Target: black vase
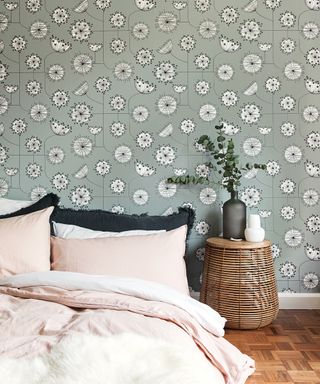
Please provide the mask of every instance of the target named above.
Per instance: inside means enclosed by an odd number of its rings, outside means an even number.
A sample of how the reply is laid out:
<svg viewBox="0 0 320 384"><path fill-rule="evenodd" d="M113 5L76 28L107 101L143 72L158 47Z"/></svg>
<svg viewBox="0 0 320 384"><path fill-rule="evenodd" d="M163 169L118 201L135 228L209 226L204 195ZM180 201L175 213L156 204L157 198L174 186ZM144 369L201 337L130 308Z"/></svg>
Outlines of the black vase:
<svg viewBox="0 0 320 384"><path fill-rule="evenodd" d="M238 191L233 191L229 200L224 203L223 208L223 238L228 239L234 238L237 239L245 239L244 232L246 225L246 207L245 203L238 198Z"/></svg>

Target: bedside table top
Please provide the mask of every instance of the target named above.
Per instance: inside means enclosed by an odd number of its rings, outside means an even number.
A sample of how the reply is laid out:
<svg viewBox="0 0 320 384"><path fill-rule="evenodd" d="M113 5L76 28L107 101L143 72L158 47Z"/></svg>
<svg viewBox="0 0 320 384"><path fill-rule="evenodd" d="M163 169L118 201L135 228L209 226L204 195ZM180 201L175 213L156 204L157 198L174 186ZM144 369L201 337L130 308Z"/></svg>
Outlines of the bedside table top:
<svg viewBox="0 0 320 384"><path fill-rule="evenodd" d="M223 237L211 237L213 238L208 238L206 242L210 246L217 248L228 249L254 249L263 248L271 246L271 241L267 240L265 240L261 242L248 242L244 240L240 241L234 241L222 238Z"/></svg>

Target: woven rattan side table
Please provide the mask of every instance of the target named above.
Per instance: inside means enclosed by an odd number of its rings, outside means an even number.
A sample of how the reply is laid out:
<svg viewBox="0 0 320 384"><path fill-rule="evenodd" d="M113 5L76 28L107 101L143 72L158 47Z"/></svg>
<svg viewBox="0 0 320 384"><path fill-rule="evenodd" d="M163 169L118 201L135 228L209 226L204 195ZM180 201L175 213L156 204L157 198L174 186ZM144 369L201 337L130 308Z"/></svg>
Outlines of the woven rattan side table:
<svg viewBox="0 0 320 384"><path fill-rule="evenodd" d="M255 329L268 325L276 318L278 311L278 298L271 249L271 242L267 240L259 243L253 243L244 241L236 242L217 237L207 239L200 300L216 310L227 319L226 327L236 329Z"/></svg>

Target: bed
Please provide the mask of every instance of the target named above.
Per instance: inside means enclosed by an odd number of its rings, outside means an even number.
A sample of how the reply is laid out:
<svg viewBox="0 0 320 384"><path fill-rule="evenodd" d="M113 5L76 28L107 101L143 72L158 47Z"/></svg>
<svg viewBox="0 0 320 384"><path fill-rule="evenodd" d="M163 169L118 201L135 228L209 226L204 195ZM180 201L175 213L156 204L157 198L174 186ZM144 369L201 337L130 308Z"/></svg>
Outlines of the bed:
<svg viewBox="0 0 320 384"><path fill-rule="evenodd" d="M52 238L50 247L50 220L59 218L57 214L53 213L56 202L47 197L48 201L32 208L33 204L0 217L0 380L10 378L10 384L99 383L124 384L135 383L172 384L243 383L254 370L254 362L223 338L225 319L209 307L191 298L186 291L185 280L179 276L185 274L183 259L185 241L192 221L189 215L185 216L183 225L175 215L176 227L164 217L165 224L155 224L156 219L143 216L141 220L153 222L150 234L144 234L148 229L141 223L137 232L122 236L112 235L105 237L103 233L95 237L101 228L90 229L76 225L82 223L73 218L63 219L61 215L60 237ZM175 263L176 278L172 279L165 271L167 262ZM157 257L157 250L164 242L167 246L164 257ZM104 259L106 248L114 257L106 263ZM137 231L128 222L123 232ZM131 264L133 254L138 265L143 264L143 268L135 268L136 264ZM149 264L146 256L150 254L152 248L153 262ZM80 240L75 234L80 228L81 234ZM122 263L118 263L119 254L123 255ZM135 227L138 218L133 217Z"/></svg>

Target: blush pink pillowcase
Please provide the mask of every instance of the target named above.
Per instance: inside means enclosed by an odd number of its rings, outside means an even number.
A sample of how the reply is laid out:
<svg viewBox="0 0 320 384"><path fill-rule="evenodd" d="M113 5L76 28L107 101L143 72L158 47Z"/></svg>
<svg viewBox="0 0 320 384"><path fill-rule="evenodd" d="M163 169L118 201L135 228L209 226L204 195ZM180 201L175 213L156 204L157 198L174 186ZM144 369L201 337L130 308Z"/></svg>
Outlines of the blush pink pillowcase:
<svg viewBox="0 0 320 384"><path fill-rule="evenodd" d="M4 219L0 219L0 277L23 273L31 272L50 271L50 228L49 219L54 207L50 207L45 209L28 214Z"/></svg>
<svg viewBox="0 0 320 384"><path fill-rule="evenodd" d="M185 225L176 229L162 233L138 236L101 238L91 239L64 239L56 237L51 237L51 243L52 269L54 270L85 273L89 274L108 275L137 278L152 281L169 286L177 290L181 293L189 295L188 284L186 274L186 268L184 259L187 228Z"/></svg>

